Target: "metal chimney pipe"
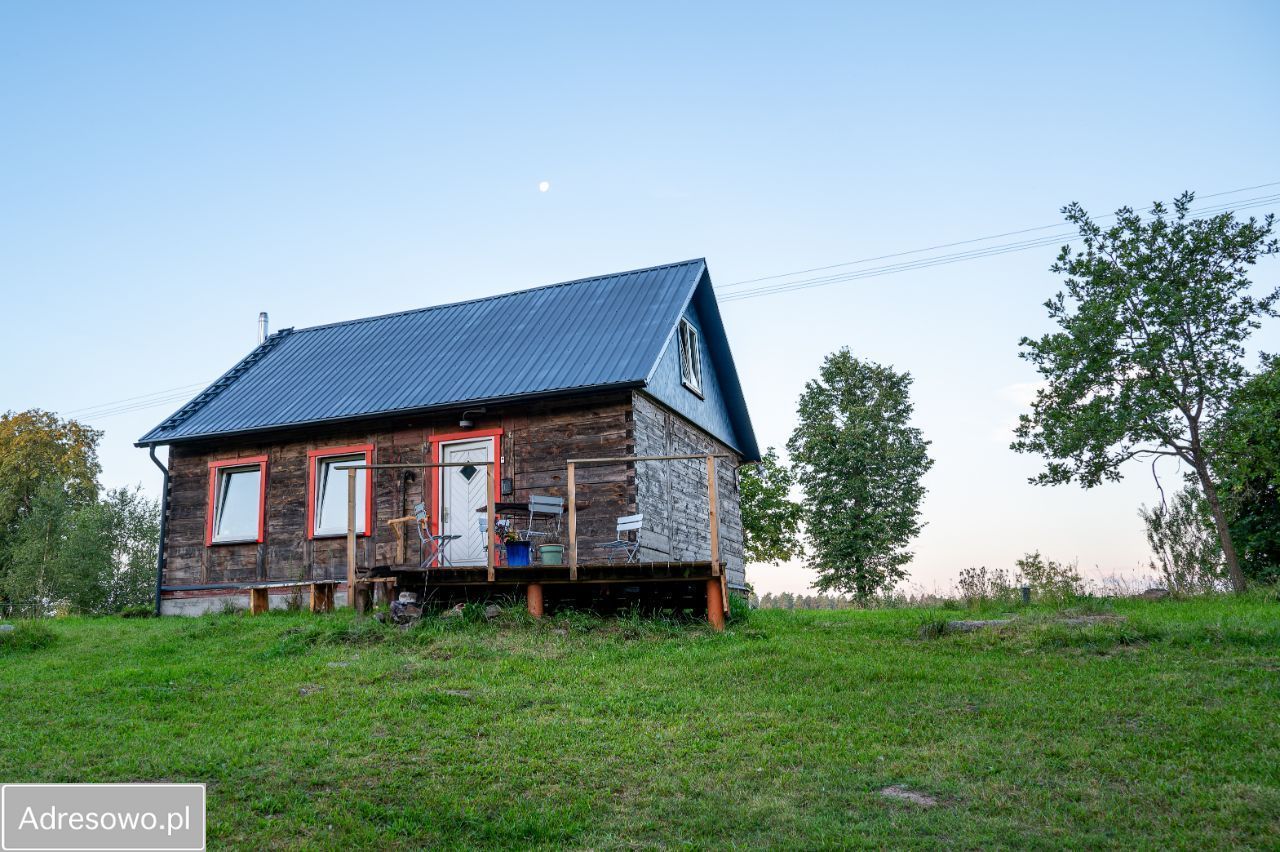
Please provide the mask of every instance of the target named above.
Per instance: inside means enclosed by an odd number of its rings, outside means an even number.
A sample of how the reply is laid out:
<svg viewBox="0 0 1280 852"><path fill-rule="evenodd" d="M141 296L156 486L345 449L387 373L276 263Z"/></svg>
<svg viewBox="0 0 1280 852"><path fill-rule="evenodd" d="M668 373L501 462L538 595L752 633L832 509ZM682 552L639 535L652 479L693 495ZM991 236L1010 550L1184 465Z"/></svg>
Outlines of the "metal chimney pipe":
<svg viewBox="0 0 1280 852"><path fill-rule="evenodd" d="M264 311L259 313L258 324L258 331L257 340L258 344L263 343L268 335L268 313Z"/></svg>

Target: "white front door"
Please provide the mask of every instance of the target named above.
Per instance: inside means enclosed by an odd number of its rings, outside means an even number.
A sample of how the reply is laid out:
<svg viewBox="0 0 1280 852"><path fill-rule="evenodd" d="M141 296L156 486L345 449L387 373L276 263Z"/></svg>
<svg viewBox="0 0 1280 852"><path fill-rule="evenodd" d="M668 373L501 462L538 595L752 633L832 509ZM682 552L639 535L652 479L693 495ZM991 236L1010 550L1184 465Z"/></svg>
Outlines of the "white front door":
<svg viewBox="0 0 1280 852"><path fill-rule="evenodd" d="M449 544L446 552L449 562L456 565L482 565L486 564L485 537L480 530L479 523L484 514L475 510L487 505L486 487L489 468L481 463L462 467L440 467L441 507L441 533L462 536ZM493 438L441 443L441 461L445 463L493 461Z"/></svg>

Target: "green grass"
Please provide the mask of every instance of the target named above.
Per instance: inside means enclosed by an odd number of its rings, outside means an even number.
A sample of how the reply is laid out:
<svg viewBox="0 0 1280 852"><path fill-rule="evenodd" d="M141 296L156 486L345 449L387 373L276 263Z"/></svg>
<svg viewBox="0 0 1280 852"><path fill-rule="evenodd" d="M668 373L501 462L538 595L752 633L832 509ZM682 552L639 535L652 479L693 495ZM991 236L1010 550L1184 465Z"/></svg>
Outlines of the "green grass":
<svg viewBox="0 0 1280 852"><path fill-rule="evenodd" d="M202 781L208 783L209 845L263 847L804 847L888 846L1185 848L1239 845L1273 848L1280 833L1280 603L1259 597L1090 605L1081 612L1119 617L1070 626L1054 611L1028 610L1007 627L959 635L945 630L947 619L1001 616L941 610L758 612L723 634L663 622L570 615L533 623L512 609L491 623L431 619L410 632L341 614L216 615L197 619L67 619L48 622L0 645L0 781ZM932 809L884 798L879 791L894 784L937 798Z"/></svg>

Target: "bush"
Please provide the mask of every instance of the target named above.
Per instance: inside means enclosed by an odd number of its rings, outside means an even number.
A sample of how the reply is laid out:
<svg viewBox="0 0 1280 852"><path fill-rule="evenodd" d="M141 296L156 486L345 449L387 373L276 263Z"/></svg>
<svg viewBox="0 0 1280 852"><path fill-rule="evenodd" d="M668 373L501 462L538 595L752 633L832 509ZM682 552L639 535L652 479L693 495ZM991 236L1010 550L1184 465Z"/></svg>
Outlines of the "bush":
<svg viewBox="0 0 1280 852"><path fill-rule="evenodd" d="M1206 502L1198 490L1189 485L1176 493L1168 505L1163 504L1152 509L1142 508L1138 511L1145 524L1147 539L1158 560L1150 563L1150 568L1163 574L1170 592L1182 594L1194 594L1229 589L1226 567L1221 548Z"/></svg>
<svg viewBox="0 0 1280 852"><path fill-rule="evenodd" d="M1012 600L1015 595L1015 588L1008 572L1002 569L987 569L984 565L976 568L970 567L962 570L956 585L959 596L971 605L979 602Z"/></svg>
<svg viewBox="0 0 1280 852"><path fill-rule="evenodd" d="M1017 573L1015 582L1019 585L1029 586L1033 597L1039 600L1050 602L1064 602L1087 595L1085 583L1078 571L1078 563L1062 563L1044 559L1037 550L1016 561Z"/></svg>
<svg viewBox="0 0 1280 852"><path fill-rule="evenodd" d="M32 651L48 647L56 641L57 634L40 621L24 621L13 625L14 629L0 632L0 656L26 651Z"/></svg>

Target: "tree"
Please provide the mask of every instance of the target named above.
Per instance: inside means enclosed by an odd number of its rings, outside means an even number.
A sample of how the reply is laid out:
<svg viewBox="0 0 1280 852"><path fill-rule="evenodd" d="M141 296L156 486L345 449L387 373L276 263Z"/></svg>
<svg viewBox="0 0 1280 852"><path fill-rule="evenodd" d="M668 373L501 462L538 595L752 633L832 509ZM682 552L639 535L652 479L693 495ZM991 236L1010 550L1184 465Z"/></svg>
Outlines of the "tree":
<svg viewBox="0 0 1280 852"><path fill-rule="evenodd" d="M49 489L60 493L58 500L68 501L67 510L92 503L97 495L97 477L100 471L97 455L97 443L102 433L71 420L63 421L53 413L32 409L27 411L0 413L0 597L7 585L4 581L13 563L12 540L25 519L30 515L39 495ZM46 495L46 513L51 510L51 492Z"/></svg>
<svg viewBox="0 0 1280 852"><path fill-rule="evenodd" d="M98 491L97 478L101 470L97 455L97 445L103 433L71 420L61 420L55 414L37 409L21 412L6 412L0 416L0 536L14 524L22 514L29 510L36 493L48 482L60 483L74 502L83 505L95 499Z"/></svg>
<svg viewBox="0 0 1280 852"><path fill-rule="evenodd" d="M1032 482L1051 485L1076 481L1087 488L1120 479L1122 465L1132 459L1178 458L1193 470L1210 508L1234 589L1243 590L1245 583L1213 476L1213 463L1204 430L1225 407L1245 377L1243 344L1263 316L1274 316L1279 287L1255 298L1247 272L1260 256L1278 251L1276 239L1269 239L1274 217L1238 223L1230 212L1204 219L1190 218L1191 192L1174 200L1172 217L1164 205L1156 202L1147 221L1128 206L1117 211L1115 224L1103 230L1078 203L1062 208L1067 220L1077 226L1084 248L1074 253L1065 245L1050 270L1065 277L1065 290L1044 304L1060 329L1035 340L1023 337L1021 357L1033 363L1044 380L1028 414L1021 415L1012 449L1045 455L1049 464Z"/></svg>
<svg viewBox="0 0 1280 852"><path fill-rule="evenodd" d="M906 576L904 567L913 557L906 547L921 529L919 506L926 492L920 480L933 464L920 430L911 426L910 375L872 362L855 359L846 348L825 358L818 378L807 383L799 405L799 424L787 444L803 494L804 522L811 566L818 572L817 590L848 593L863 601Z"/></svg>
<svg viewBox="0 0 1280 852"><path fill-rule="evenodd" d="M759 464L740 468L740 504L744 535L745 558L748 562L777 564L802 555L803 550L800 535L801 506L790 499L789 493L795 479L790 469L778 460L775 449L770 446Z"/></svg>
<svg viewBox="0 0 1280 852"><path fill-rule="evenodd" d="M139 490L118 489L108 492L103 500L79 506L73 494L55 483L46 482L33 496L30 507L17 524L8 543L10 569L0 580L0 592L23 606L34 605L36 615L64 605L76 612L109 613L152 601L155 557L159 530L159 508L157 502L143 497Z"/></svg>
<svg viewBox="0 0 1280 852"><path fill-rule="evenodd" d="M1211 428L1208 443L1214 451L1214 467L1230 531L1244 573L1249 580L1273 582L1280 578L1280 358L1263 356L1263 370L1243 385L1227 410Z"/></svg>

